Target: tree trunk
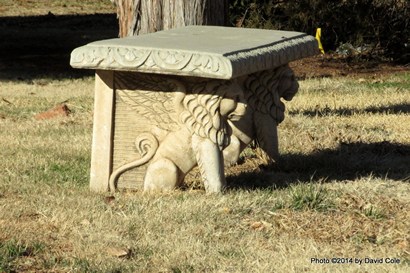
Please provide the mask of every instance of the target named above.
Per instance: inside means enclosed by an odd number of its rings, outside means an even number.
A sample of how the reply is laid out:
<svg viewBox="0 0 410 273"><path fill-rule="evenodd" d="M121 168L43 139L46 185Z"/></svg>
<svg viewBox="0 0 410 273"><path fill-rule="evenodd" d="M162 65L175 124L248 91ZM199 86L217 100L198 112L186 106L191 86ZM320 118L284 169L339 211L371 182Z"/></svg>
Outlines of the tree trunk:
<svg viewBox="0 0 410 273"><path fill-rule="evenodd" d="M120 37L124 37L153 32L190 25L227 25L228 20L227 16L228 6L228 0L114 0L117 6L117 16L119 21Z"/></svg>

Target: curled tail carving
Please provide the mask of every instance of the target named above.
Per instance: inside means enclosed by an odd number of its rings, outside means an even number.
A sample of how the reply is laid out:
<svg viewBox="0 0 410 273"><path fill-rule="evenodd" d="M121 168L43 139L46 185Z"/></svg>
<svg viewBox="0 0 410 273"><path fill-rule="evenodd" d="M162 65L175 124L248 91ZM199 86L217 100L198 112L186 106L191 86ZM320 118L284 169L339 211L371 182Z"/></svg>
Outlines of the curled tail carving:
<svg viewBox="0 0 410 273"><path fill-rule="evenodd" d="M140 166L145 164L152 159L156 152L158 148L159 144L157 138L153 134L149 133L142 133L136 138L135 142L135 146L138 152L141 156L141 158L137 159L118 168L110 174L109 184L109 188L111 192L115 192L117 185L118 179L120 175L129 170Z"/></svg>

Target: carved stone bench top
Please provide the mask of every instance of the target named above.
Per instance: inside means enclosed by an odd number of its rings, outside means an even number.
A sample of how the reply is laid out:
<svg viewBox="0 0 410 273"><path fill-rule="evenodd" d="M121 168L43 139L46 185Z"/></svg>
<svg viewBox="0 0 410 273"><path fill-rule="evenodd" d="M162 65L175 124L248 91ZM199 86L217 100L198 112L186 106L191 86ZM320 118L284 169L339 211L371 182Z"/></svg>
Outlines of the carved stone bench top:
<svg viewBox="0 0 410 273"><path fill-rule="evenodd" d="M116 70L199 77L225 79L230 79L260 71L271 69L298 59L318 54L318 45L314 37L303 33L284 31L225 27L209 26L189 26L181 28L158 32L134 37L111 39L94 42L76 49L72 52L70 64L76 68L83 68L103 70Z"/></svg>

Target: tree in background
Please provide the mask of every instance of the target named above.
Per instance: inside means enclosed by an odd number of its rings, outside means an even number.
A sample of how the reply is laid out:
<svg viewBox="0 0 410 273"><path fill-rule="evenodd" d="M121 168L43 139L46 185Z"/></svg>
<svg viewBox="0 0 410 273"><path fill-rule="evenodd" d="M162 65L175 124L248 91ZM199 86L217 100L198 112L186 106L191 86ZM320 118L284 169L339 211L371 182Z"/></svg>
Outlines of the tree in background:
<svg viewBox="0 0 410 273"><path fill-rule="evenodd" d="M228 21L228 0L110 0L116 4L117 10L117 15L119 22L119 36L124 37L153 32L190 25L226 25Z"/></svg>
<svg viewBox="0 0 410 273"><path fill-rule="evenodd" d="M317 28L322 28L322 42L325 50L334 50L346 44L350 44L356 55L370 59L380 59L390 60L406 64L410 62L410 0L336 0L332 1L324 0L295 0L291 1L277 0L229 0L230 4L229 8L231 25L247 27L275 29L299 31L314 35Z"/></svg>

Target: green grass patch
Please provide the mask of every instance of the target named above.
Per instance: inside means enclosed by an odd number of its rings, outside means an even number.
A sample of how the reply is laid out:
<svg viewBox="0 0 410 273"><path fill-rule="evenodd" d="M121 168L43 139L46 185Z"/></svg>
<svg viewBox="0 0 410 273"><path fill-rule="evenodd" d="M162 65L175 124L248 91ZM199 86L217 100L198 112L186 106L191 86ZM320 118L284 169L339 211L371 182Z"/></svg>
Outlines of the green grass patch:
<svg viewBox="0 0 410 273"><path fill-rule="evenodd" d="M394 75L387 79L375 80L369 81L371 82L366 82L364 83L367 87L372 88L379 89L396 88L394 89L410 90L410 73L402 73L404 74L400 74Z"/></svg>
<svg viewBox="0 0 410 273"><path fill-rule="evenodd" d="M310 183L308 184L304 184L292 185L289 190L290 202L289 207L293 209L298 210L310 209L320 211L326 211L333 207L333 203L332 203L330 194L322 185L314 183Z"/></svg>
<svg viewBox="0 0 410 273"><path fill-rule="evenodd" d="M372 205L369 206L364 208L363 210L363 214L367 217L372 218L370 219L380 220L386 218L386 214L384 213L382 209L379 208Z"/></svg>
<svg viewBox="0 0 410 273"><path fill-rule="evenodd" d="M15 272L15 266L14 261L22 257L33 257L37 255L45 250L45 244L38 242L36 242L29 244L24 243L13 240L2 242L0 240L0 272Z"/></svg>

